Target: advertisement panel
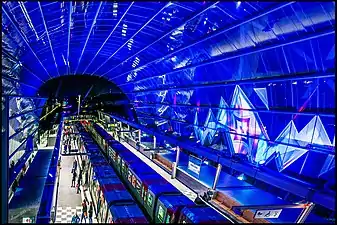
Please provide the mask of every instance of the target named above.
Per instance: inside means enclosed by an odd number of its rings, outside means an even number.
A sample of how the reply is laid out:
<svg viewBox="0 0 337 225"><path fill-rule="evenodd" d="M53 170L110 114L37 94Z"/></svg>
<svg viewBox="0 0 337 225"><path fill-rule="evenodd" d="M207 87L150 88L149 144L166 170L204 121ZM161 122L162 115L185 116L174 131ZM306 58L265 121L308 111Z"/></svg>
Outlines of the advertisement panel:
<svg viewBox="0 0 337 225"><path fill-rule="evenodd" d="M202 162L202 160L194 156L190 155L189 158L188 166L188 170L189 170L197 174L198 175L200 174L200 170Z"/></svg>

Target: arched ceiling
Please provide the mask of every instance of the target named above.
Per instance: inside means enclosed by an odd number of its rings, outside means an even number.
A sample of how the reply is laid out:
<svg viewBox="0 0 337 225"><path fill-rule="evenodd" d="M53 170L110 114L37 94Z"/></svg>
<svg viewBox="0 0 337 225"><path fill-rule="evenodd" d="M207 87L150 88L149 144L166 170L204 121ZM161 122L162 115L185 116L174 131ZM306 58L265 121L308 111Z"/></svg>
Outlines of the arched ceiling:
<svg viewBox="0 0 337 225"><path fill-rule="evenodd" d="M335 126L335 2L205 2L106 2L93 1L61 2L7 2L2 3L2 54L3 94L12 94L35 97L41 86L50 79L62 76L86 75L102 77L116 84L127 96L136 111L139 122L159 129L173 131L180 136L189 137L192 132L200 143L218 150L224 150L224 146L232 146L230 152L244 154L252 163L269 161L276 154L280 155L277 170L283 173L299 174L303 177L329 180L334 174ZM314 169L311 162L317 158L316 153L328 158L315 163ZM229 136L222 137L225 130Z"/></svg>

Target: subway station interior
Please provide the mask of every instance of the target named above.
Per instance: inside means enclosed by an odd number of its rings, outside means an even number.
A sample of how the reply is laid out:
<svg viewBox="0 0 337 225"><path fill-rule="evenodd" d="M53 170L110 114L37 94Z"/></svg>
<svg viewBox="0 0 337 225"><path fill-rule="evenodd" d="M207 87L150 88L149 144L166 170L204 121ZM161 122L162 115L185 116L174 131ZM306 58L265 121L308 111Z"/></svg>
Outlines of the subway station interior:
<svg viewBox="0 0 337 225"><path fill-rule="evenodd" d="M2 172L1 201L1 223L331 223L335 223L335 1L318 2L192 1L159 1L155 2L121 1L2 1L2 71L1 168Z"/></svg>

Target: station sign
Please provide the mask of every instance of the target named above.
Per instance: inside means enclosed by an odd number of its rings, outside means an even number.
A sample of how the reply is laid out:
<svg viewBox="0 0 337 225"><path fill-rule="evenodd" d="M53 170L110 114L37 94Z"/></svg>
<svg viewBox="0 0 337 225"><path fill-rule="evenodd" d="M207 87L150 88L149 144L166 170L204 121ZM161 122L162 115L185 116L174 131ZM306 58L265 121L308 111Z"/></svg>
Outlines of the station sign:
<svg viewBox="0 0 337 225"><path fill-rule="evenodd" d="M35 217L30 218L32 217L24 217L26 218L22 218L22 223L35 223Z"/></svg>
<svg viewBox="0 0 337 225"><path fill-rule="evenodd" d="M255 214L254 218L264 218L275 219L279 217L282 211L282 209L278 209L276 210L257 210Z"/></svg>

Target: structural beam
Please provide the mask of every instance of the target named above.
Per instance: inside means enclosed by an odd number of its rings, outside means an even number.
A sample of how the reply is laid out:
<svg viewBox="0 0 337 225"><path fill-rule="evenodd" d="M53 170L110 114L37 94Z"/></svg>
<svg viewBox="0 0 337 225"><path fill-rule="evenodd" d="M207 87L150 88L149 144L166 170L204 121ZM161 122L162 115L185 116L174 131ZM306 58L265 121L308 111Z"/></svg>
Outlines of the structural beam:
<svg viewBox="0 0 337 225"><path fill-rule="evenodd" d="M214 181L212 186L212 190L215 190L216 188L216 186L217 184L221 173L222 165L219 163L217 167L217 169Z"/></svg>
<svg viewBox="0 0 337 225"><path fill-rule="evenodd" d="M176 156L176 160L174 164L172 169L173 169L171 178L174 179L176 178L176 173L179 161L180 153L180 148L181 147L177 146L177 151L176 149L177 153Z"/></svg>
<svg viewBox="0 0 337 225"><path fill-rule="evenodd" d="M1 191L1 223L4 224L8 223L8 188L7 190L8 184L8 166L9 140L9 118L8 120L9 114L9 98L7 97L2 97L1 107L2 113L2 117L1 134L2 138L1 143L1 161L2 177L1 182L2 180Z"/></svg>

